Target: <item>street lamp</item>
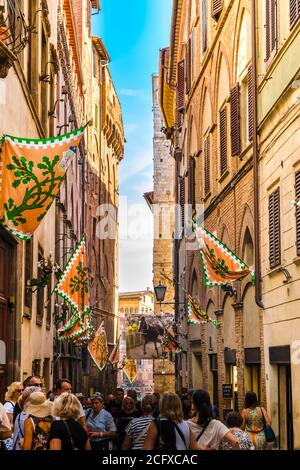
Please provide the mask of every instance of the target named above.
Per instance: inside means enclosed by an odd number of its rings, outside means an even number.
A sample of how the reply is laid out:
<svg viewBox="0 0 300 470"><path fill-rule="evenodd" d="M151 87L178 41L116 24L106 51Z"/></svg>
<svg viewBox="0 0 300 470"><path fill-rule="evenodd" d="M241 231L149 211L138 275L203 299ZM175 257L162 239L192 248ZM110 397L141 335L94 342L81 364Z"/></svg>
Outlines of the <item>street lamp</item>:
<svg viewBox="0 0 300 470"><path fill-rule="evenodd" d="M165 296L167 288L167 287L159 283L159 285L155 287L154 288L155 293L157 302L161 302L160 303L164 301Z"/></svg>

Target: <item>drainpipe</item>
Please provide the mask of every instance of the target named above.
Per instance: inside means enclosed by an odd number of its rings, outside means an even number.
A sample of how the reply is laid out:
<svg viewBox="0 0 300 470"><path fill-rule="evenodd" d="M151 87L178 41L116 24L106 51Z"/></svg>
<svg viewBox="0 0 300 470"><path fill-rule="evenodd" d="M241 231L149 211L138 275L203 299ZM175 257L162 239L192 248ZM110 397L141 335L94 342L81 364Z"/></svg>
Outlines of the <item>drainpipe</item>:
<svg viewBox="0 0 300 470"><path fill-rule="evenodd" d="M252 0L252 72L253 94L253 166L254 188L254 219L255 267L256 278L255 289L255 301L258 306L263 309L265 308L262 299L261 261L260 252L260 234L259 211L259 160L258 137L257 133L258 129L258 91L257 70L257 50L256 19L256 0Z"/></svg>

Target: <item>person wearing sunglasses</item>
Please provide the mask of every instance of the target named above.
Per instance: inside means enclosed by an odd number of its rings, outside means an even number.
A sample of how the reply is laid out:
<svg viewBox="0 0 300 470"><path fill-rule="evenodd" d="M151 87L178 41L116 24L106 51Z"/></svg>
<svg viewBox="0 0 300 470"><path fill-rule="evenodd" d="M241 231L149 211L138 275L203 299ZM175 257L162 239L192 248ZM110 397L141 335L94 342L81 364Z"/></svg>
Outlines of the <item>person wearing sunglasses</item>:
<svg viewBox="0 0 300 470"><path fill-rule="evenodd" d="M5 400L4 409L10 422L11 427L13 423L13 418L14 408L23 391L23 386L21 382L13 382L12 384L7 387L7 391L5 395ZM12 438L8 438L10 439L5 440L5 445L7 450L12 450L13 443Z"/></svg>
<svg viewBox="0 0 300 470"><path fill-rule="evenodd" d="M34 375L26 378L23 383L23 389L21 393L28 387L32 387L32 386L40 388L42 392L42 389L43 385L41 379L38 375ZM19 402L16 402L14 407L13 414L13 425L15 422L17 417L21 412L22 411L18 403Z"/></svg>

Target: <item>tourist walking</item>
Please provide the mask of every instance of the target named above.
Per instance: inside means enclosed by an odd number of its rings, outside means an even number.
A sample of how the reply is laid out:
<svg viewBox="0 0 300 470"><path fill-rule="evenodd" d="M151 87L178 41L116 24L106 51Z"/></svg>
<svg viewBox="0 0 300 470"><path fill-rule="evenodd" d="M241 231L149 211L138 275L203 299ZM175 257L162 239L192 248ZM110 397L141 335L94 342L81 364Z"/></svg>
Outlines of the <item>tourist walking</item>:
<svg viewBox="0 0 300 470"><path fill-rule="evenodd" d="M246 432L241 429L243 422L243 418L239 412L230 412L226 418L226 424L232 433L236 438L239 444L241 450L256 450L251 440ZM222 441L220 445L219 450L232 450L232 445L227 441Z"/></svg>
<svg viewBox="0 0 300 470"><path fill-rule="evenodd" d="M33 392L26 401L24 407L24 411L28 414L28 418L24 421L24 440L22 448L23 450L36 451L47 450L47 445L51 424L53 420L52 413L52 403L47 400L43 392Z"/></svg>
<svg viewBox="0 0 300 470"><path fill-rule="evenodd" d="M193 400L192 409L193 417L188 421L190 428L194 435L197 442L202 446L206 448L210 448L212 450L218 450L221 443L224 440L230 444L233 450L239 450L240 448L237 439L223 423L213 418L212 413L212 408L209 393L203 390L197 390L193 395Z"/></svg>
<svg viewBox="0 0 300 470"><path fill-rule="evenodd" d="M104 409L104 396L100 393L95 393L92 399L92 408L87 410L86 411L86 425L88 432L91 446L92 450L112 450L114 446L114 442L116 438L116 426L113 418L111 414Z"/></svg>
<svg viewBox="0 0 300 470"><path fill-rule="evenodd" d="M55 399L54 401L63 394L66 393L72 394L72 384L70 380L65 378L58 380L55 385ZM86 419L84 410L82 405L80 401L78 399L80 406L80 411L78 419L79 422L86 431L87 431L86 426Z"/></svg>
<svg viewBox="0 0 300 470"><path fill-rule="evenodd" d="M91 448L87 433L79 422L79 419L81 411L81 405L76 396L67 392L62 394L55 400L53 408L53 414L55 418L59 418L52 422L49 435L48 444L48 450L60 450L64 451L75 450L91 450Z"/></svg>
<svg viewBox="0 0 300 470"><path fill-rule="evenodd" d="M11 430L11 426L10 422L3 405L0 402L0 450L6 450L6 446L4 442L4 440L8 439L10 438L12 433Z"/></svg>
<svg viewBox="0 0 300 470"><path fill-rule="evenodd" d="M14 424L13 434L12 441L13 439L12 450L21 451L24 440L24 421L28 418L28 414L24 411L24 407L26 402L32 393L41 391L39 387L32 386L30 387L26 387L18 401L18 405L21 411L17 417Z"/></svg>
<svg viewBox="0 0 300 470"><path fill-rule="evenodd" d="M106 411L108 411L113 417L117 425L117 419L121 416L124 397L124 391L122 388L118 387L115 391L113 395L114 395L114 399L110 401L106 407Z"/></svg>
<svg viewBox="0 0 300 470"><path fill-rule="evenodd" d="M241 428L246 431L254 445L256 450L262 450L266 449L266 439L264 429L265 424L270 427L272 423L265 409L259 406L257 396L255 392L247 392L245 398L245 407L242 411L242 415L244 422Z"/></svg>
<svg viewBox="0 0 300 470"><path fill-rule="evenodd" d="M153 414L156 408L156 397L152 395L146 395L142 401L141 407L142 409L142 416L138 418L133 419L128 425L125 430L125 437L122 446L121 450L137 450L142 449L144 442L146 438L149 427L151 423L154 419Z"/></svg>
<svg viewBox="0 0 300 470"><path fill-rule="evenodd" d="M152 450L156 449L167 452L183 451L188 449L195 450L205 450L205 448L199 445L196 441L195 437L189 427L188 423L184 421L184 417L181 400L177 394L170 392L165 392L160 401L160 418L150 423L147 435L142 448L144 450Z"/></svg>
<svg viewBox="0 0 300 470"><path fill-rule="evenodd" d="M123 401L122 411L117 421L117 448L120 449L124 440L125 436L125 430L129 423L135 418L140 417L140 412L136 411L135 402L133 398L126 396Z"/></svg>
<svg viewBox="0 0 300 470"><path fill-rule="evenodd" d="M5 401L4 408L9 419L11 426L13 426L13 419L14 409L15 405L22 393L24 389L23 388L23 384L20 382L13 382L9 387L8 385L7 391L5 395ZM6 450L12 450L13 446L13 440L14 439L10 438L6 440L5 441Z"/></svg>
<svg viewBox="0 0 300 470"><path fill-rule="evenodd" d="M23 381L23 388L24 390L28 387L34 386L37 387L42 391L43 384L42 383L41 378L37 375L33 375L28 377ZM19 406L18 401L15 405L13 415L13 424L20 413L22 411Z"/></svg>

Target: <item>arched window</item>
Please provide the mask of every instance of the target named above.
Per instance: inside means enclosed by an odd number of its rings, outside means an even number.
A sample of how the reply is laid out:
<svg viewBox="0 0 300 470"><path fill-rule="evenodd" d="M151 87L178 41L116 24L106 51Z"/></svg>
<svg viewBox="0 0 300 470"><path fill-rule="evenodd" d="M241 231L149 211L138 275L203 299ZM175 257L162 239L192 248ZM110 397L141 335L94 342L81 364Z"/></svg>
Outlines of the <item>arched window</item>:
<svg viewBox="0 0 300 470"><path fill-rule="evenodd" d="M243 260L248 266L252 266L254 263L254 247L252 238L249 230L247 226L247 228L245 234L243 248Z"/></svg>

